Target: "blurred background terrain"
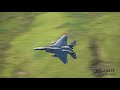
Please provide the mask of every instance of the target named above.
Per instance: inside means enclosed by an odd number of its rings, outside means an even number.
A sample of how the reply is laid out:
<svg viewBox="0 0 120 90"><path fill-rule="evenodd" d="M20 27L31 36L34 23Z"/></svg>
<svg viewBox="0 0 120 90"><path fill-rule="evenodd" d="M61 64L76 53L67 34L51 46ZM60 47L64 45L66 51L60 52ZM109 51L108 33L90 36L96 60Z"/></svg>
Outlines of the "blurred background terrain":
<svg viewBox="0 0 120 90"><path fill-rule="evenodd" d="M33 78L31 77L40 78L115 78L120 77L120 47L119 49L120 43L120 13L118 12L0 12L0 78L4 77L9 78L9 77L22 78ZM41 46L45 46L50 44L51 41L55 41L59 39L63 34L69 35L68 36L68 45L71 41L76 40L77 44L74 49L76 53L78 58L76 60L72 59L68 54L68 64L63 64L58 58L52 57L50 53L47 53L43 51L34 51L33 48Z"/></svg>

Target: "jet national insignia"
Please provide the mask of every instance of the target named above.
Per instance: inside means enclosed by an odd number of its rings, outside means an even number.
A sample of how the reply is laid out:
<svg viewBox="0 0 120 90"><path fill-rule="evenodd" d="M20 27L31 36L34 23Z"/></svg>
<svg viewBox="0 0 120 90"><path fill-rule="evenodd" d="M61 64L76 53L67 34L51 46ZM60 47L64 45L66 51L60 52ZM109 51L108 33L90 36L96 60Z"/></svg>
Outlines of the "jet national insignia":
<svg viewBox="0 0 120 90"><path fill-rule="evenodd" d="M57 57L65 64L68 63L67 56L67 54L70 54L72 58L76 59L77 57L76 58L76 53L72 50L75 45L76 45L76 41L74 41L69 45L67 45L67 37L68 36L64 35L56 42L52 42L51 45L44 47L38 47L33 49L36 50L45 50L45 51L50 53L54 53L54 55L52 56Z"/></svg>

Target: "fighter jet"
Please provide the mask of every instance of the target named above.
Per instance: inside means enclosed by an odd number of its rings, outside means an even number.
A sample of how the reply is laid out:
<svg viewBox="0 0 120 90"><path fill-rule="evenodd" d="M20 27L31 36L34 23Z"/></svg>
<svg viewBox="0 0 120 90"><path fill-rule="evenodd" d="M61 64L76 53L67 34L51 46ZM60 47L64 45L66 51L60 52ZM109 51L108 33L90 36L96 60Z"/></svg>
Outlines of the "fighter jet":
<svg viewBox="0 0 120 90"><path fill-rule="evenodd" d="M38 47L33 49L36 50L45 50L45 51L50 53L54 53L55 54L52 56L57 57L65 64L68 63L67 54L70 54L72 58L76 59L77 57L76 58L76 54L73 50L73 48L76 44L76 43L75 39L70 45L67 45L67 35L63 35L57 42L52 42L51 45L44 47Z"/></svg>

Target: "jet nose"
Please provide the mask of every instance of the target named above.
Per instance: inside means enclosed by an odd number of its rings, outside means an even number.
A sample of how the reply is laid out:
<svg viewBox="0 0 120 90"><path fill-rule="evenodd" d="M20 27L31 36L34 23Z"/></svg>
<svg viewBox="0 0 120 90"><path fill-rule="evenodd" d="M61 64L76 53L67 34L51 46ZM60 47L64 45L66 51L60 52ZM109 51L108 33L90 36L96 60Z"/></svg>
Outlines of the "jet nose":
<svg viewBox="0 0 120 90"><path fill-rule="evenodd" d="M33 50L37 50L37 48L33 48Z"/></svg>
<svg viewBox="0 0 120 90"><path fill-rule="evenodd" d="M38 48L34 48L34 50L45 50L45 47L36 47Z"/></svg>

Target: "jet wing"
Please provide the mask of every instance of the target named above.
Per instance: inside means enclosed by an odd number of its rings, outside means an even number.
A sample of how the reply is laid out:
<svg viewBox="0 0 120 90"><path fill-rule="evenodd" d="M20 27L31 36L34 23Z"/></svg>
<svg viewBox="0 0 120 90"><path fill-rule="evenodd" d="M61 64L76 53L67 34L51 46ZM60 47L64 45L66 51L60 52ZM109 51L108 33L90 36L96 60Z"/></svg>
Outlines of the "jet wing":
<svg viewBox="0 0 120 90"><path fill-rule="evenodd" d="M68 62L67 57L67 52L62 51L59 49L55 49L53 50L55 55L65 64Z"/></svg>
<svg viewBox="0 0 120 90"><path fill-rule="evenodd" d="M68 36L64 35L53 45L60 47L62 46L66 46L67 44L67 37Z"/></svg>

